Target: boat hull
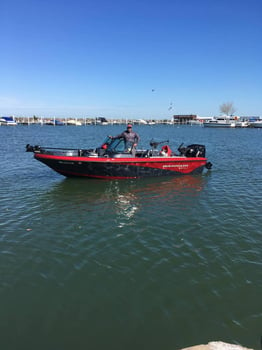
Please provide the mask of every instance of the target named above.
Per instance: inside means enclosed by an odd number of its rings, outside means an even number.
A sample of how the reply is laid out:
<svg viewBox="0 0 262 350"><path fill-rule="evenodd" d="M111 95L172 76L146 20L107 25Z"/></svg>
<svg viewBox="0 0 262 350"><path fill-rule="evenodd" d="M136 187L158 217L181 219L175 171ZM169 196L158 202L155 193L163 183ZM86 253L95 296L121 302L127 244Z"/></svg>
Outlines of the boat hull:
<svg viewBox="0 0 262 350"><path fill-rule="evenodd" d="M34 158L43 163L58 173L67 177L84 177L93 178L116 179L124 179L145 177L168 176L173 176L191 174L201 174L207 162L206 158L173 157L135 158L107 158L99 157L95 158L89 157L82 157L60 156L37 153L35 153Z"/></svg>
<svg viewBox="0 0 262 350"><path fill-rule="evenodd" d="M262 121L255 121L257 122L252 122L250 123L250 127L257 128L262 128Z"/></svg>
<svg viewBox="0 0 262 350"><path fill-rule="evenodd" d="M232 128L236 127L236 124L234 123L223 123L209 122L205 122L207 123L203 123L204 128L205 127L214 128Z"/></svg>

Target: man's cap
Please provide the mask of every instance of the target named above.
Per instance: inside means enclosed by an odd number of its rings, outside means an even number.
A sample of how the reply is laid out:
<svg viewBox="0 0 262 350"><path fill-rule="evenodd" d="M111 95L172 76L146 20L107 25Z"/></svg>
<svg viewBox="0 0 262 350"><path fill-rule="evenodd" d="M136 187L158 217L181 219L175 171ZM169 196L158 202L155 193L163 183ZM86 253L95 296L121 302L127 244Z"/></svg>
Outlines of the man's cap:
<svg viewBox="0 0 262 350"><path fill-rule="evenodd" d="M128 124L127 127L128 128L132 128L132 124Z"/></svg>

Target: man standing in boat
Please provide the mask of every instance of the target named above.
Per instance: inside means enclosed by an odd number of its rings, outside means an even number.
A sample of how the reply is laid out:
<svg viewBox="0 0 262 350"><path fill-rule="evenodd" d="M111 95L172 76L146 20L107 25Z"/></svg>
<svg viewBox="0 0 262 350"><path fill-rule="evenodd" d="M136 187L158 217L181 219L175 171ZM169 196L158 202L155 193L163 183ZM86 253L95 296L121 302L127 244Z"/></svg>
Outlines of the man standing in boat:
<svg viewBox="0 0 262 350"><path fill-rule="evenodd" d="M135 155L136 148L138 143L140 139L139 135L135 132L132 131L132 125L130 124L128 124L126 130L120 134L114 137L110 136L110 138L114 139L118 139L123 138L125 142L126 148L131 150L132 155Z"/></svg>

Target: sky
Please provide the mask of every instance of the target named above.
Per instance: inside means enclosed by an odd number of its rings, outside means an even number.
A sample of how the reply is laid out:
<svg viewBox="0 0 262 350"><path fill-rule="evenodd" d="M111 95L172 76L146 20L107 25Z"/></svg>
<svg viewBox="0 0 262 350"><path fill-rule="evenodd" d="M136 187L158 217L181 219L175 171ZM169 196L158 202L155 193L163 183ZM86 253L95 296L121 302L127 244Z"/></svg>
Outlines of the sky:
<svg viewBox="0 0 262 350"><path fill-rule="evenodd" d="M262 0L256 0L69 0L0 0L0 115L59 117L86 117L168 119L175 114L195 114L206 117L220 114L220 106L224 103L232 102L237 114L241 116L262 116Z"/></svg>

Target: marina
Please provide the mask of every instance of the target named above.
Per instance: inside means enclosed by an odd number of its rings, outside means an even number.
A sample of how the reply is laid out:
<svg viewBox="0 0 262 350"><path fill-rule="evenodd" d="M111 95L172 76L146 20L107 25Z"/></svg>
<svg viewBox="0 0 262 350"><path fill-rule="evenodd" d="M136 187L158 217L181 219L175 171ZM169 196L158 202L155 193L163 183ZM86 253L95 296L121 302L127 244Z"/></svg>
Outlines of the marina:
<svg viewBox="0 0 262 350"><path fill-rule="evenodd" d="M131 122L134 125L145 125L149 126L166 125L171 125L175 126L180 125L186 125L195 126L195 125L207 127L228 128L233 128L260 127L260 123L262 122L262 118L258 116L254 117L250 117L244 116L245 117L231 116L205 117L205 118L195 115L175 115L171 118L163 119L119 118L111 119L103 117L97 117L93 118L89 117L67 118L47 117L17 117L13 116L0 118L0 125L27 125L56 126L86 126L95 125L99 126L116 125L126 125Z"/></svg>

